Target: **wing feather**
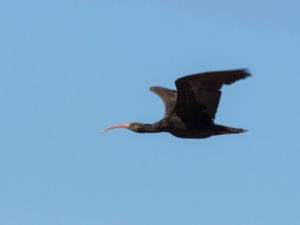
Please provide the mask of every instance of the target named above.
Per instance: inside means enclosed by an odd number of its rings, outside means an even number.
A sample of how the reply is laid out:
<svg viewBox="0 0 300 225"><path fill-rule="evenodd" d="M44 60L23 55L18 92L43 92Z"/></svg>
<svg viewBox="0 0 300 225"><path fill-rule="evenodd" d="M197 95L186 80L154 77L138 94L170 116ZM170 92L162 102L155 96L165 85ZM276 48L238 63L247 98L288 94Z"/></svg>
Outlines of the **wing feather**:
<svg viewBox="0 0 300 225"><path fill-rule="evenodd" d="M173 110L176 103L177 95L176 91L161 87L151 87L150 90L159 96L163 102L165 107L165 116L167 115Z"/></svg>
<svg viewBox="0 0 300 225"><path fill-rule="evenodd" d="M247 70L232 70L228 71L223 71L200 73L190 75L177 79L175 82L177 89L177 101L174 110L174 112L184 120L187 121L202 123L209 123L213 121L215 117L221 96L221 89L224 84L229 85L240 79L244 79L250 75Z"/></svg>

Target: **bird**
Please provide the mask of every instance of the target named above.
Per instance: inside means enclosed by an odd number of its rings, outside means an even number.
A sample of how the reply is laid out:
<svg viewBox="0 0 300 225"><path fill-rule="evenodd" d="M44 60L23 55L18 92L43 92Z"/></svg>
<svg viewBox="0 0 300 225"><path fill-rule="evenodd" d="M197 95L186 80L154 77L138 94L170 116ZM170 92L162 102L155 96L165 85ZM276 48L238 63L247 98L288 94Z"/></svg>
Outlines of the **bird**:
<svg viewBox="0 0 300 225"><path fill-rule="evenodd" d="M221 96L221 89L223 85L229 85L237 81L251 76L247 69L235 69L237 70L214 71L197 73L178 78L175 82L177 91L166 88L157 86L151 87L149 89L160 97L164 104L165 112L162 119L152 124L137 123L137 122L119 125L110 127L104 130L103 133L116 128L125 128L138 133L150 133L167 132L178 138L187 138L202 139L217 135L242 133L247 131L246 129L229 127L215 123L215 118L220 100Z"/></svg>

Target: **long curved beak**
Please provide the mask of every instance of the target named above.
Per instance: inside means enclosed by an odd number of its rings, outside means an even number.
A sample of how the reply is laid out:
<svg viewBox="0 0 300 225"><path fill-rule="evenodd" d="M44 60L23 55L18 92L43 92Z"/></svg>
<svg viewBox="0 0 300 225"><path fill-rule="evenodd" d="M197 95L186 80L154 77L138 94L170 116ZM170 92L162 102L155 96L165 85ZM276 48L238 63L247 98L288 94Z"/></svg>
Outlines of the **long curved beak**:
<svg viewBox="0 0 300 225"><path fill-rule="evenodd" d="M102 133L104 133L110 130L117 128L129 128L129 124L120 124L122 125L118 125L110 127L102 131Z"/></svg>

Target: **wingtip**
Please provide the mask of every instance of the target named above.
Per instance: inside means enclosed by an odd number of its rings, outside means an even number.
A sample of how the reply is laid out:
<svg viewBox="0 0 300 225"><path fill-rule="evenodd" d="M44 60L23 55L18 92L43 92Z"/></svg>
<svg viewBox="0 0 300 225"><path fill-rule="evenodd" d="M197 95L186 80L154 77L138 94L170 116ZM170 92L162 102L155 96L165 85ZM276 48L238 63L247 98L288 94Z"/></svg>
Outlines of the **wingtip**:
<svg viewBox="0 0 300 225"><path fill-rule="evenodd" d="M244 133L249 131L246 129L241 129L241 132L239 133Z"/></svg>
<svg viewBox="0 0 300 225"><path fill-rule="evenodd" d="M161 89L166 89L166 88L158 86L151 86L149 89L150 91L155 92Z"/></svg>
<svg viewBox="0 0 300 225"><path fill-rule="evenodd" d="M154 91L156 87L155 86L151 86L149 89L149 91L155 92Z"/></svg>
<svg viewBox="0 0 300 225"><path fill-rule="evenodd" d="M229 84L233 83L238 80L243 79L245 79L251 77L252 75L249 70L248 68L243 68L245 69L238 69L229 71L231 70L227 71L230 72L234 72L232 73L236 75L236 79L234 81L227 83L224 84Z"/></svg>

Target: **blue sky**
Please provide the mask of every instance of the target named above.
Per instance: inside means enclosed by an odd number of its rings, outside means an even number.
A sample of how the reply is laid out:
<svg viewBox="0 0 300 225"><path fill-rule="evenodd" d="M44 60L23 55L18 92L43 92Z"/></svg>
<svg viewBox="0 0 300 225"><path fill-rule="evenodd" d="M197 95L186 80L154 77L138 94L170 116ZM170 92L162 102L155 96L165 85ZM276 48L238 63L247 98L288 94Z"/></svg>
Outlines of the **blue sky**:
<svg viewBox="0 0 300 225"><path fill-rule="evenodd" d="M7 225L179 225L266 225L299 224L300 190L299 98L300 18L300 2L291 0L283 1L234 1L157 0L151 1L101 1L90 0L66 1L15 1L0 2L0 99L1 104L0 181L0 224ZM119 129L103 135L100 130L111 125L130 122L154 122L160 119L163 113L163 106L158 97L147 90L154 85L175 88L174 82L178 77L195 72L238 68L248 68L254 76L224 89L216 121L221 124L249 129L249 133L215 137L203 140L178 139L168 134L156 134L142 135Z"/></svg>

